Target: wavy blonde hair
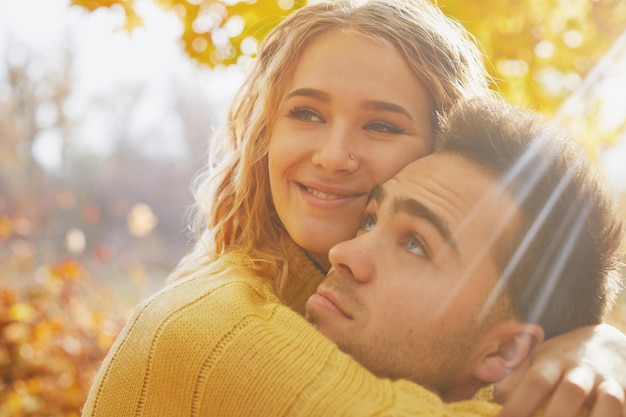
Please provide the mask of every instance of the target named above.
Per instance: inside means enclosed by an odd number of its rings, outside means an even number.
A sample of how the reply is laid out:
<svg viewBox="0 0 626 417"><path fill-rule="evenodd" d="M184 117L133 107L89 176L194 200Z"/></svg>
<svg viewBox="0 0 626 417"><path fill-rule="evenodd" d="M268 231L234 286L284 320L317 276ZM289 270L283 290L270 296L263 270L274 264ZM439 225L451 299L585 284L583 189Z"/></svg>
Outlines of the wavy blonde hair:
<svg viewBox="0 0 626 417"><path fill-rule="evenodd" d="M334 30L360 34L395 47L403 56L415 75L426 87L431 97L433 119L460 99L492 94L488 87L489 79L483 63L483 57L472 37L457 21L445 16L439 8L427 0L373 0L369 1L329 1L304 7L291 14L264 39L250 73L231 104L226 127L213 138L208 166L195 182L198 239L193 249L181 262L169 279L178 279L199 271L224 254L235 251L245 254L259 274L273 281L277 294L281 297L287 275L288 261L285 248L289 238L273 207L269 184L267 155L272 126L299 57L305 46L322 33Z"/></svg>

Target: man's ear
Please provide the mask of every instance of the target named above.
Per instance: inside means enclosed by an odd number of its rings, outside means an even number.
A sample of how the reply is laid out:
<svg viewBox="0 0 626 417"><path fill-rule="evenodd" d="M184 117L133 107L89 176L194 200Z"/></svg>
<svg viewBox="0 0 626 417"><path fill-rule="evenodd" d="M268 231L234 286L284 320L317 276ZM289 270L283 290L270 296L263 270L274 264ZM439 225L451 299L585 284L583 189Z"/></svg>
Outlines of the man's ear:
<svg viewBox="0 0 626 417"><path fill-rule="evenodd" d="M484 382L490 383L498 381L503 378L527 358L533 349L544 340L544 332L541 326L533 324L523 323L512 318L496 324L485 333L485 340L484 349L481 356L473 368L472 375L476 378Z"/></svg>

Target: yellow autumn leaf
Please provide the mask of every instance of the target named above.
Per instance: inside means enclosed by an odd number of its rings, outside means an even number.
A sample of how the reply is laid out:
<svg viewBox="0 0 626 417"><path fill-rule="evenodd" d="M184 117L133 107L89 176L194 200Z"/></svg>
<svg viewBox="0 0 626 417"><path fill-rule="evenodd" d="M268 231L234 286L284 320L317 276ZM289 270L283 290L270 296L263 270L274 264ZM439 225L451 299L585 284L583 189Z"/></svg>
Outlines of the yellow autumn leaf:
<svg viewBox="0 0 626 417"><path fill-rule="evenodd" d="M124 29L130 32L139 27L143 26L143 18L137 14L133 6L133 2L124 2L123 5L125 11L126 17L126 21L124 25Z"/></svg>
<svg viewBox="0 0 626 417"><path fill-rule="evenodd" d="M29 305L25 303L17 303L9 307L8 314L9 318L14 321L19 322L30 322L37 316L38 312Z"/></svg>
<svg viewBox="0 0 626 417"><path fill-rule="evenodd" d="M97 10L99 8L106 7L110 7L115 4L126 3L132 3L132 0L89 0L71 0L71 5L79 6L91 11Z"/></svg>
<svg viewBox="0 0 626 417"><path fill-rule="evenodd" d="M62 261L50 267L51 278L63 281L78 281L84 276L84 272L81 266L78 262L71 260L65 260L67 261Z"/></svg>
<svg viewBox="0 0 626 417"><path fill-rule="evenodd" d="M10 218L5 216L0 216L0 240L6 240L12 235L13 231L13 226L12 222Z"/></svg>
<svg viewBox="0 0 626 417"><path fill-rule="evenodd" d="M12 343L19 344L24 344L30 340L31 336L31 327L27 323L19 321L21 322L14 322L7 325L3 330L3 334L5 339Z"/></svg>

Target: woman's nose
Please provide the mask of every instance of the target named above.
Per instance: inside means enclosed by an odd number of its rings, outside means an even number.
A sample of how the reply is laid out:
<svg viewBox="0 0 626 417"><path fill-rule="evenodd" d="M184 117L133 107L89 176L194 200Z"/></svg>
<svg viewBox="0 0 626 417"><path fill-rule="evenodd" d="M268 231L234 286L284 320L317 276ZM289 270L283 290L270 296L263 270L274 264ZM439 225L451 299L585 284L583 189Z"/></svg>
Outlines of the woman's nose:
<svg viewBox="0 0 626 417"><path fill-rule="evenodd" d="M359 166L359 161L356 154L357 147L356 140L354 136L347 127L339 125L331 127L327 137L323 140L315 151L313 155L312 161L314 165L322 168L331 173L350 173L356 171Z"/></svg>

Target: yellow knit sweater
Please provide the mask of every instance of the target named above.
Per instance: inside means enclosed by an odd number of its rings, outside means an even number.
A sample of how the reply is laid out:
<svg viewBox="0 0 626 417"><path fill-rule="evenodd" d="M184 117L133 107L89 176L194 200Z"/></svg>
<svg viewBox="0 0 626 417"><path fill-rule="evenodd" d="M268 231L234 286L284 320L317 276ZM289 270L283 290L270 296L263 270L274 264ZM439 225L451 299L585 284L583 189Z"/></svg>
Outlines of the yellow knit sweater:
<svg viewBox="0 0 626 417"><path fill-rule="evenodd" d="M490 402L475 400L445 405L434 393L407 381L392 381L375 377L318 332L298 314L280 303L268 284L254 274L241 258L224 259L211 270L172 284L141 304L114 344L96 376L83 411L83 417L168 416L202 417L337 416L358 417L369 416L495 416L500 407ZM301 311L311 286L321 280L321 273L300 253L289 265L298 267L300 281L293 281L289 289L294 292L294 309Z"/></svg>

